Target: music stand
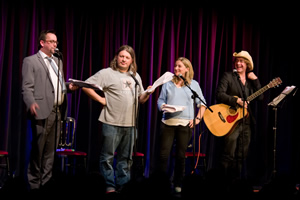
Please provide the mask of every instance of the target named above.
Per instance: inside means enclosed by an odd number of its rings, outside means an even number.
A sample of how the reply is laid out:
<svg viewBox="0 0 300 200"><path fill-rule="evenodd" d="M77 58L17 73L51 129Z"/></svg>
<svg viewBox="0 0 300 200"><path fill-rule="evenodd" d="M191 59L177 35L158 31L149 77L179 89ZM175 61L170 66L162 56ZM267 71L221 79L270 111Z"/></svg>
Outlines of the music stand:
<svg viewBox="0 0 300 200"><path fill-rule="evenodd" d="M281 93L268 104L269 106L273 106L274 114L274 126L273 128L274 132L273 157L273 168L272 175L274 179L276 172L276 144L277 126L277 108L279 103L286 98L286 96L292 92L296 87L294 86L287 86ZM297 91L298 88L297 88L294 93L293 96L294 96Z"/></svg>

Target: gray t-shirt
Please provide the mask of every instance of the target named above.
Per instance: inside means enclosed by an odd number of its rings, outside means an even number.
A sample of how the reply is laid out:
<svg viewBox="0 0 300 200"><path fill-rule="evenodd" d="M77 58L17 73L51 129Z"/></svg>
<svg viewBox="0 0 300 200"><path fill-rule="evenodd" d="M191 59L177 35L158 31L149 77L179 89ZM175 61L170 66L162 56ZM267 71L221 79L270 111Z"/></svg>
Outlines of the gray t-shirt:
<svg viewBox="0 0 300 200"><path fill-rule="evenodd" d="M104 68L96 73L92 76L87 79L86 82L99 85L103 90L106 100L106 106L104 106L100 114L99 121L112 125L119 126L123 126L130 127L135 125L135 122L133 114L134 110L135 85L135 81L128 73L124 73L114 70L111 68ZM135 78L138 80L140 86L137 86L137 97L141 95L144 90L141 79L137 72ZM138 106L138 100L137 103Z"/></svg>

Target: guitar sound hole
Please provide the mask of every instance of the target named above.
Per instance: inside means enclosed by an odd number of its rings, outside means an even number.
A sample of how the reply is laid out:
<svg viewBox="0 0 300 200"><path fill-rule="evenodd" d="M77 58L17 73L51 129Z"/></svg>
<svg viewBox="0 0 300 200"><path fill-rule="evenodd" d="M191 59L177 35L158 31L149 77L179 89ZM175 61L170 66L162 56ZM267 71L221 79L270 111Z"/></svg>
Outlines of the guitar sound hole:
<svg viewBox="0 0 300 200"><path fill-rule="evenodd" d="M237 112L237 108L235 107L233 107L231 106L228 111L229 111L229 115L233 115Z"/></svg>

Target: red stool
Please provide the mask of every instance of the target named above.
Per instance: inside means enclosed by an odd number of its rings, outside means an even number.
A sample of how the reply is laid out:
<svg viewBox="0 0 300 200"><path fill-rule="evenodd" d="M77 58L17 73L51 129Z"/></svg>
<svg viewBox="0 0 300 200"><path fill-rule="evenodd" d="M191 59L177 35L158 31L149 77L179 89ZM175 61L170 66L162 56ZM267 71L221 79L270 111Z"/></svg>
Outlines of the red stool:
<svg viewBox="0 0 300 200"><path fill-rule="evenodd" d="M196 167L200 167L202 168L204 173L206 172L206 154L204 153L195 152L195 158L196 162L195 164L193 159L194 155L193 152L186 152L185 154L186 160L188 157L191 161L191 167L194 169L198 168ZM203 161L199 163L200 158Z"/></svg>
<svg viewBox="0 0 300 200"><path fill-rule="evenodd" d="M140 176L144 177L144 154L140 152L133 152L133 168L134 166L133 171L133 176L138 177L142 177Z"/></svg>
<svg viewBox="0 0 300 200"><path fill-rule="evenodd" d="M9 153L6 151L4 151L0 150L0 155L1 161L4 157L4 163L1 162L0 165L0 167L5 168L7 173L8 178L10 176L10 172L9 157Z"/></svg>
<svg viewBox="0 0 300 200"><path fill-rule="evenodd" d="M76 150L75 146L76 136L76 120L72 117L67 117L66 121L62 121L62 126L60 138L58 147L56 151L56 155L60 158L61 158L61 171L63 172L70 173L68 169L69 168L70 168L72 173L77 173L76 169L86 172L87 167L86 166L87 153L85 152Z"/></svg>

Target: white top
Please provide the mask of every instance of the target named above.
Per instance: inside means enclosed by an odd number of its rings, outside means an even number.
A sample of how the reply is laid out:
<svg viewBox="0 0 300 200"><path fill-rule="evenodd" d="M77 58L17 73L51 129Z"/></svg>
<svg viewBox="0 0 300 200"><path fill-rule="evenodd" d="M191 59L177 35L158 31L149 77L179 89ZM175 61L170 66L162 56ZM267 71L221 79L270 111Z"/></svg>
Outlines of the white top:
<svg viewBox="0 0 300 200"><path fill-rule="evenodd" d="M58 79L57 75L51 65L49 60L47 59L49 58L46 54L41 51L39 51L39 52L44 59L46 65L49 71L52 82L52 84L54 88L54 94L55 96L54 101L54 105L61 105L64 99L64 95L62 95L62 86L60 82L59 84L59 89L58 87L59 92L58 99L58 104L57 101L57 83ZM57 68L58 70L58 68L54 60L52 60L54 64ZM51 59L53 59L52 57Z"/></svg>

